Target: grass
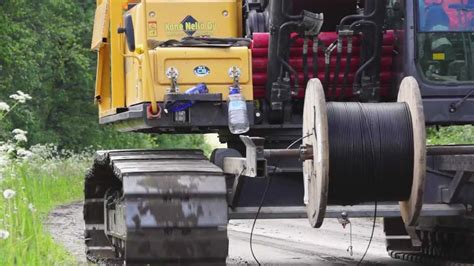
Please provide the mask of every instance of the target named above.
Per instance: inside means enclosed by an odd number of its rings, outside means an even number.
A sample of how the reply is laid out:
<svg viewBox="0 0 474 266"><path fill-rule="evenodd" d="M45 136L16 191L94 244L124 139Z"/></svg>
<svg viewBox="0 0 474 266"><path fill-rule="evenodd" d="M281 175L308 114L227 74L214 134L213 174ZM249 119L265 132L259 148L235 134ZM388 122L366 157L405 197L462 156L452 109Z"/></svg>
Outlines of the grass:
<svg viewBox="0 0 474 266"><path fill-rule="evenodd" d="M63 247L55 243L51 236L47 232L47 228L44 228L43 223L49 212L58 205L81 199L83 194L83 182L84 172L89 163L87 159L78 156L74 156L67 159L32 159L25 162L14 162L9 164L4 171L2 180L0 182L0 192L10 189L16 192L12 198L7 199L0 195L0 230L5 230L9 232L9 237L0 241L0 265L68 265L75 264L75 259L69 255Z"/></svg>

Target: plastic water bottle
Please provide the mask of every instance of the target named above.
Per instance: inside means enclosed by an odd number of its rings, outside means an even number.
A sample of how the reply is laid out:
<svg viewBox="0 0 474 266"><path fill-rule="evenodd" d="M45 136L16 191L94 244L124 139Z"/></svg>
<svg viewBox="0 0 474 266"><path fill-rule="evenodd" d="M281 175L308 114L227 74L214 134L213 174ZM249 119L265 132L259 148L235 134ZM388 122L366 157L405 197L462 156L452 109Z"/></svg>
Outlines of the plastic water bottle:
<svg viewBox="0 0 474 266"><path fill-rule="evenodd" d="M232 134L239 134L246 133L249 129L249 123L245 98L240 94L240 88L231 87L230 89L228 105L228 121L229 129Z"/></svg>

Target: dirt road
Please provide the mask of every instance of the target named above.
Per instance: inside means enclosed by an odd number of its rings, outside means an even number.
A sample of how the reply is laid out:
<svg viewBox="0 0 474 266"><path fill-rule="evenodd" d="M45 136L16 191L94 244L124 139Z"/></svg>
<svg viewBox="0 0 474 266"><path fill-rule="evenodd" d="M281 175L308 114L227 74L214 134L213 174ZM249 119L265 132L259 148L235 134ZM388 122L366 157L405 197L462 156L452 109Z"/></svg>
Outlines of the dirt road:
<svg viewBox="0 0 474 266"><path fill-rule="evenodd" d="M353 257L347 251L350 238L349 227L344 228L334 219L326 219L321 229L312 229L305 219L293 220L283 219L279 220L258 220L254 233L254 242L253 249L258 260L263 264L285 264L289 265L302 264L356 264L365 250L371 233L372 219L352 219L353 239ZM85 264L86 260L84 254L83 237L82 202L60 207L51 213L47 222L47 226L56 241L64 245L77 259L79 264ZM229 223L228 232L230 242L228 264L256 264L251 255L249 245L249 233L252 224L252 220L234 220ZM393 260L386 255L383 232L381 224L377 222L371 247L363 264L377 264L381 265L394 264L406 264L401 261Z"/></svg>

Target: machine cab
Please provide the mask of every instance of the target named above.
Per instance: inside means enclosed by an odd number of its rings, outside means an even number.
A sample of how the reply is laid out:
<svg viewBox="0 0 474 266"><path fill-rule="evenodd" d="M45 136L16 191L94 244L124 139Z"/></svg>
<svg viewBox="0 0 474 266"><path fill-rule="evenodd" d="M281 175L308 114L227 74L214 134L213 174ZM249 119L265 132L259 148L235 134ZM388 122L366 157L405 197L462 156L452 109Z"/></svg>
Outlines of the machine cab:
<svg viewBox="0 0 474 266"><path fill-rule="evenodd" d="M418 45L417 54L420 73L426 79L435 83L468 83L474 81L473 57L474 25L474 1L451 0L431 1L420 0L418 8L418 28L417 39Z"/></svg>
<svg viewBox="0 0 474 266"><path fill-rule="evenodd" d="M425 114L427 123L431 124L460 123L472 123L474 119L474 101L471 97L474 93L474 0L417 0L406 2L406 25L405 62L411 62L404 65L404 73L415 76L420 84L424 100Z"/></svg>

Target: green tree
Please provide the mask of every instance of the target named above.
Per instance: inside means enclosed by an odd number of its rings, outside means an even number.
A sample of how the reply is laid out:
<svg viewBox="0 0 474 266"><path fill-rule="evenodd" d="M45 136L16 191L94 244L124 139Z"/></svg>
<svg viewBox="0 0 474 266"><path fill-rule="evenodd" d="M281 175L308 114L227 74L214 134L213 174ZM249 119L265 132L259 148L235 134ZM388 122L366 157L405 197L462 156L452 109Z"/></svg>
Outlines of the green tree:
<svg viewBox="0 0 474 266"><path fill-rule="evenodd" d="M202 136L170 137L151 137L143 134L119 133L110 128L98 126L97 109L93 102L96 55L89 51L96 0L83 0L79 1L69 0L2 0L0 4L0 72L0 100L6 101L9 95L20 89L33 97L32 101L11 113L0 126L0 139L6 139L12 129L21 128L28 131L30 145L38 143L54 143L62 148L78 150L91 146L105 148L120 148L176 145L202 145L203 140Z"/></svg>

